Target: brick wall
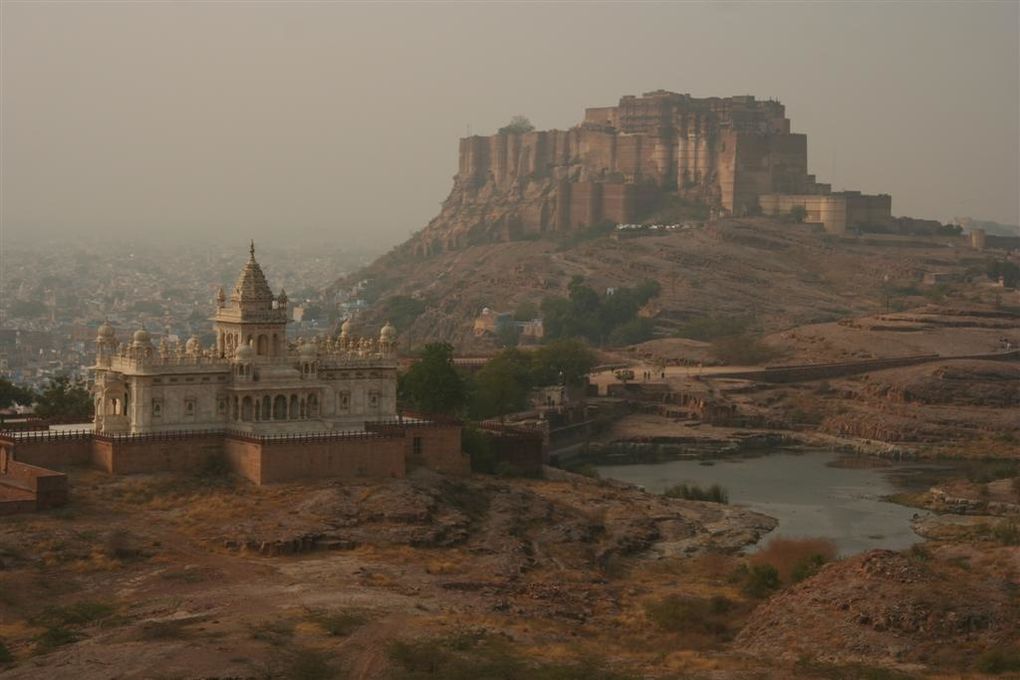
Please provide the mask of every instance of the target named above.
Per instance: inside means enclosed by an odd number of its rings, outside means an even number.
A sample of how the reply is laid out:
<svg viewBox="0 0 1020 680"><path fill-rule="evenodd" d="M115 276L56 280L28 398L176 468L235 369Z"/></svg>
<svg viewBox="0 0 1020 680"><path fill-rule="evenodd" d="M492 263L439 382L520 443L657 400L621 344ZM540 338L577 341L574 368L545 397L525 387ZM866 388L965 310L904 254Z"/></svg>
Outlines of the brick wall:
<svg viewBox="0 0 1020 680"><path fill-rule="evenodd" d="M224 440L224 454L228 464L234 473L257 485L263 484L261 470L262 452L261 445L257 443L229 437Z"/></svg>
<svg viewBox="0 0 1020 680"><path fill-rule="evenodd" d="M14 451L14 457L20 462L44 468L62 468L71 465L87 465L91 459L91 437L80 438L26 439L17 439L5 446Z"/></svg>
<svg viewBox="0 0 1020 680"><path fill-rule="evenodd" d="M64 474L10 459L8 454L5 460L0 460L0 484L18 490L26 492L32 496L31 506L30 510L40 510L63 506L67 503L69 495L67 478ZM25 511L25 500L19 500L17 504L7 507L8 512L18 512Z"/></svg>
<svg viewBox="0 0 1020 680"><path fill-rule="evenodd" d="M299 441L269 441L260 443L260 483L264 484L330 477L345 479L366 478L380 479L404 477L406 472L404 442L402 438L381 436L372 438Z"/></svg>
<svg viewBox="0 0 1020 680"><path fill-rule="evenodd" d="M172 439L139 438L135 439L94 439L91 462L104 471L114 474L132 474L162 471L193 472L200 470L207 464L210 458L223 455L223 435L207 435Z"/></svg>

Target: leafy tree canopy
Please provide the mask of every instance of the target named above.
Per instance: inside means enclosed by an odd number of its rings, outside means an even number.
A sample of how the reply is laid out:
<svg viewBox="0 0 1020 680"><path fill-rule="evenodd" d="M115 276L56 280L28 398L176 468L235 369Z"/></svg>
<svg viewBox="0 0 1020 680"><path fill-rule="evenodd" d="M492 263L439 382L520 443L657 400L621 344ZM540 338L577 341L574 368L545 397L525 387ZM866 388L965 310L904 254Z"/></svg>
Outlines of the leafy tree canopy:
<svg viewBox="0 0 1020 680"><path fill-rule="evenodd" d="M453 361L453 346L447 343L430 343L423 348L420 359L400 378L398 388L401 401L411 407L424 413L452 415L458 414L467 403L467 389L464 380L455 368Z"/></svg>
<svg viewBox="0 0 1020 680"><path fill-rule="evenodd" d="M575 339L564 339L551 342L532 353L532 379L535 385L547 385L562 384L574 386L583 384L585 378L596 364L596 355L582 342Z"/></svg>
<svg viewBox="0 0 1020 680"><path fill-rule="evenodd" d="M90 420L93 415L93 402L86 384L81 380L73 382L66 376L57 376L49 380L47 385L39 395L35 408L35 414L43 418L64 419L77 419Z"/></svg>
<svg viewBox="0 0 1020 680"><path fill-rule="evenodd" d="M22 387L15 384L5 378L0 377L0 408L7 408L16 404L26 406L31 404L35 399L35 394L31 389Z"/></svg>
<svg viewBox="0 0 1020 680"><path fill-rule="evenodd" d="M601 296L580 277L575 275L568 287L568 298L552 296L544 298L541 305L546 339L583 338L593 343L603 343L607 340L614 344L631 344L650 339L653 327L651 322L636 321L639 309L661 291L657 281L647 280L632 288L626 287L616 288L612 293Z"/></svg>
<svg viewBox="0 0 1020 680"><path fill-rule="evenodd" d="M515 115L507 125L499 129L499 134L519 134L533 131L535 127L527 117L522 115Z"/></svg>

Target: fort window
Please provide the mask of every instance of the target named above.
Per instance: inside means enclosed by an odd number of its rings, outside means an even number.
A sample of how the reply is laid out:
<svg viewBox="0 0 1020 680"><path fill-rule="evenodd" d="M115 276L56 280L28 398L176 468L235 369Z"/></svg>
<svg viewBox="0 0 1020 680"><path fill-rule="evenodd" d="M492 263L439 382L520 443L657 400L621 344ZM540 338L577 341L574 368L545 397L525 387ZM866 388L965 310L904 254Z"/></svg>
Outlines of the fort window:
<svg viewBox="0 0 1020 680"><path fill-rule="evenodd" d="M287 398L282 395L278 395L274 401L273 418L276 420L285 420L287 417Z"/></svg>
<svg viewBox="0 0 1020 680"><path fill-rule="evenodd" d="M369 404L370 408L377 409L379 405L380 400L380 396L378 392L373 391L369 393Z"/></svg>
<svg viewBox="0 0 1020 680"><path fill-rule="evenodd" d="M308 417L318 417L318 402L317 397L313 394L308 397L308 403L307 407Z"/></svg>
<svg viewBox="0 0 1020 680"><path fill-rule="evenodd" d="M270 396L267 395L262 398L262 420L271 420L271 401Z"/></svg>
<svg viewBox="0 0 1020 680"><path fill-rule="evenodd" d="M241 417L243 421L252 421L252 400L250 396L245 396L242 402Z"/></svg>
<svg viewBox="0 0 1020 680"><path fill-rule="evenodd" d="M268 354L268 339L266 335L259 335L257 343L257 355L264 356Z"/></svg>
<svg viewBox="0 0 1020 680"><path fill-rule="evenodd" d="M236 395L233 399L233 407L232 412L233 420L236 421L239 419L239 401Z"/></svg>
<svg viewBox="0 0 1020 680"><path fill-rule="evenodd" d="M162 417L162 399L152 399L152 417Z"/></svg>
<svg viewBox="0 0 1020 680"><path fill-rule="evenodd" d="M186 399L184 403L184 416L194 416L196 411L196 399Z"/></svg>
<svg viewBox="0 0 1020 680"><path fill-rule="evenodd" d="M413 437L412 444L412 456L419 456L423 455L423 441L421 437Z"/></svg>
<svg viewBox="0 0 1020 680"><path fill-rule="evenodd" d="M346 391L341 391L338 395L338 406L339 410L344 411L348 411L350 408L350 393Z"/></svg>
<svg viewBox="0 0 1020 680"><path fill-rule="evenodd" d="M299 416L299 403L297 395L291 395L290 399L289 414L289 419L297 419Z"/></svg>
<svg viewBox="0 0 1020 680"><path fill-rule="evenodd" d="M217 412L221 415L225 415L227 411L227 400L224 398L219 398L217 404Z"/></svg>

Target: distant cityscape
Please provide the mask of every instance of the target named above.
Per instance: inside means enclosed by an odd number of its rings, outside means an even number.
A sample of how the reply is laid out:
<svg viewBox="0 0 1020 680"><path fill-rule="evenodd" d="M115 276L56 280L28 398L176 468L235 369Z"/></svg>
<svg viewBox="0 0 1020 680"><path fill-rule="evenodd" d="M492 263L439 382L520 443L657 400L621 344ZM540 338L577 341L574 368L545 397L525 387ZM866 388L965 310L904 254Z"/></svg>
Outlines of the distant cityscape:
<svg viewBox="0 0 1020 680"><path fill-rule="evenodd" d="M214 310L214 299L219 286L231 291L247 244L187 243L172 247L141 243L68 244L5 242L0 288L0 375L17 384L38 388L59 374L86 380L95 352L94 343L98 327L107 320L120 331L129 333L144 326L156 343L183 341L196 334L205 346L213 341L209 319ZM283 247L259 244L260 252L267 253L267 276L274 289L285 288L291 301L290 333L296 337L320 335L367 303L359 297L359 288L337 291L333 284L343 275L371 261L376 253L343 245L306 244Z"/></svg>

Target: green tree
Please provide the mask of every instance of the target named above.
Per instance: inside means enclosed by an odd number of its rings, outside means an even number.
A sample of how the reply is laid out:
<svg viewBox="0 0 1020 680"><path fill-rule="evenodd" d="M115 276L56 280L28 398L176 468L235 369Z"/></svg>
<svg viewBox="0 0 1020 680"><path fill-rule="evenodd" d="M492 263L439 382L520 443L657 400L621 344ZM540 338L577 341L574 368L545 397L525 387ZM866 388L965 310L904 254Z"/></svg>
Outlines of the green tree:
<svg viewBox="0 0 1020 680"><path fill-rule="evenodd" d="M398 386L401 401L415 409L428 414L438 414L455 415L465 406L467 399L467 391L465 381L454 366L453 359L453 346L447 343L430 343L423 348L420 359L400 378Z"/></svg>
<svg viewBox="0 0 1020 680"><path fill-rule="evenodd" d="M643 342L652 338L654 325L650 319L636 317L631 320L617 326L613 330L609 335L609 343L613 346L619 346L630 345Z"/></svg>
<svg viewBox="0 0 1020 680"><path fill-rule="evenodd" d="M608 339L617 344L630 344L650 337L651 323L637 320L637 315L642 306L659 293L660 289L658 282L651 280L644 281L634 288L622 287L616 288L612 294L601 296L578 275L569 282L567 298L552 296L544 298L541 305L546 338L553 340L560 338L584 338L593 343L603 343ZM616 342L628 338L638 338L627 342Z"/></svg>
<svg viewBox="0 0 1020 680"><path fill-rule="evenodd" d="M69 377L61 375L50 379L47 385L38 396L38 400L35 406L35 414L44 418L75 419L91 419L93 415L93 401L84 381L79 380L72 383Z"/></svg>
<svg viewBox="0 0 1020 680"><path fill-rule="evenodd" d="M32 404L36 396L31 389L18 386L5 378L0 377L0 408L7 408L16 404L25 406Z"/></svg>
<svg viewBox="0 0 1020 680"><path fill-rule="evenodd" d="M498 131L499 134L519 134L533 131L535 127L527 117L522 115L515 115L507 125L502 127Z"/></svg>
<svg viewBox="0 0 1020 680"><path fill-rule="evenodd" d="M484 365L475 375L473 383L474 388L470 411L473 418L483 419L524 410L527 406L527 397L532 385L532 359L527 353L516 349L506 349Z"/></svg>
<svg viewBox="0 0 1020 680"><path fill-rule="evenodd" d="M564 384L574 386L581 385L596 363L595 354L581 341L574 339L563 339L549 343L532 354L532 380L534 385L547 385Z"/></svg>
<svg viewBox="0 0 1020 680"><path fill-rule="evenodd" d="M538 307L534 302L526 301L520 304L515 311L513 317L515 321L530 321L538 317L540 312Z"/></svg>

